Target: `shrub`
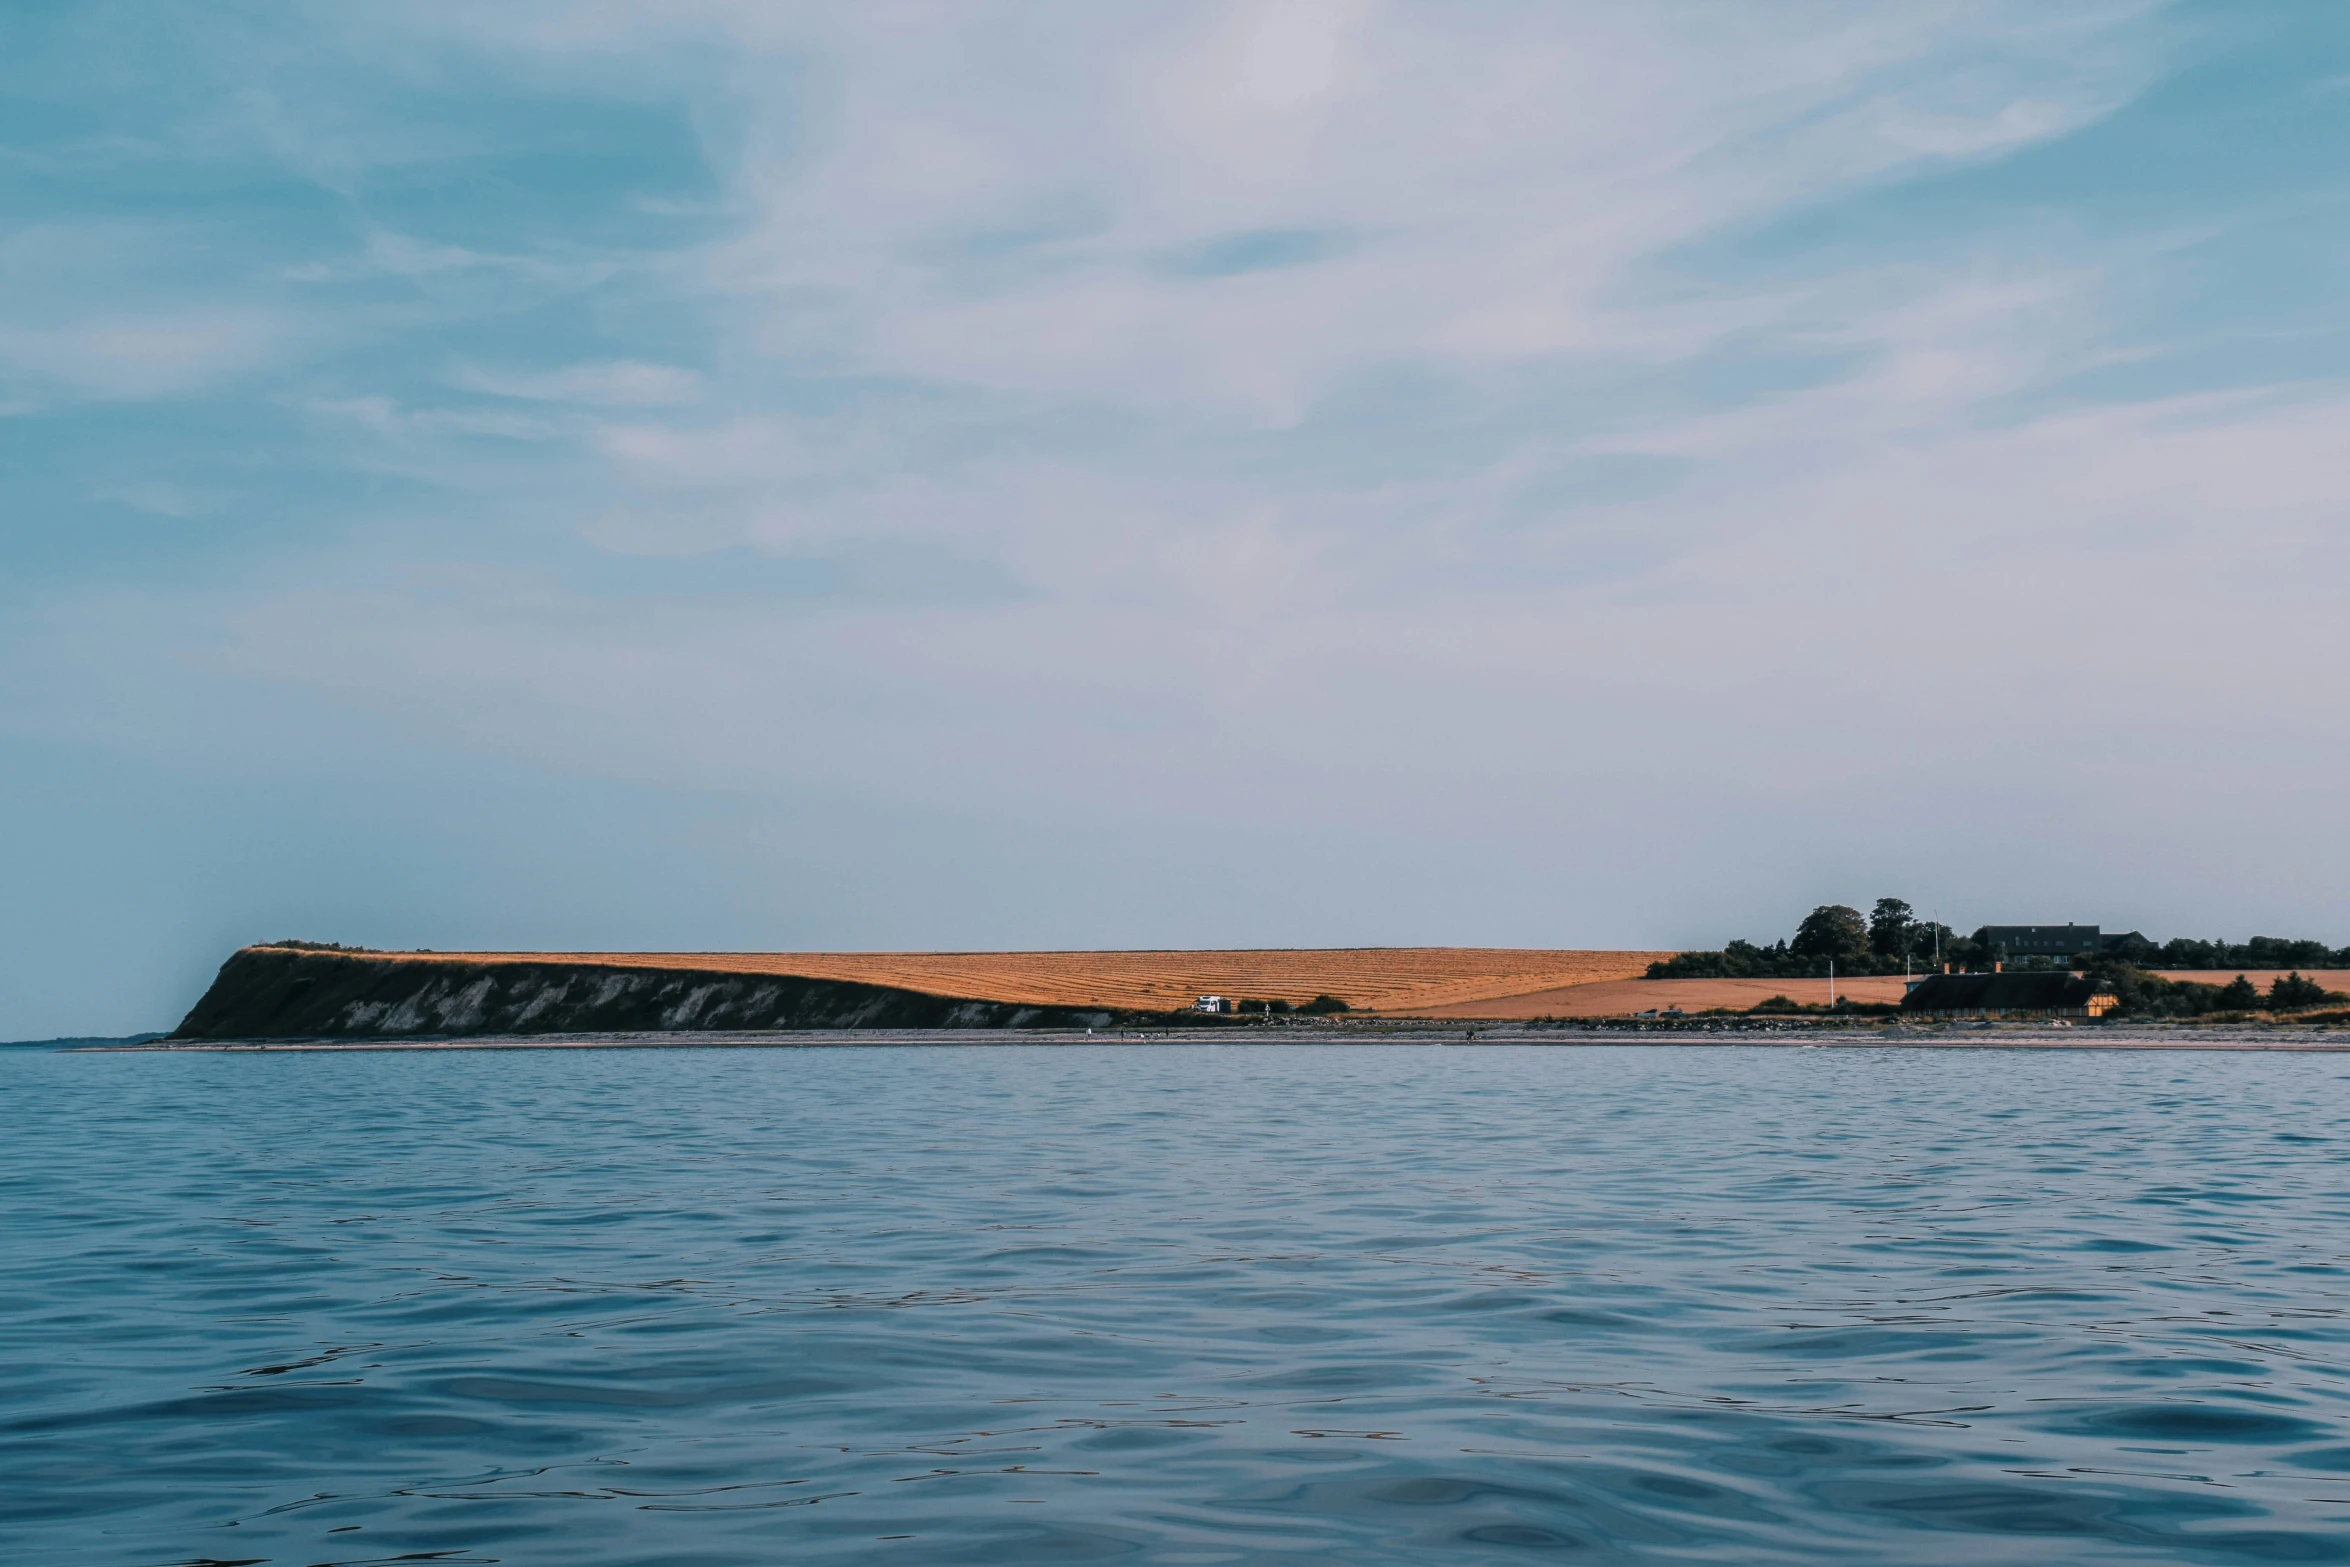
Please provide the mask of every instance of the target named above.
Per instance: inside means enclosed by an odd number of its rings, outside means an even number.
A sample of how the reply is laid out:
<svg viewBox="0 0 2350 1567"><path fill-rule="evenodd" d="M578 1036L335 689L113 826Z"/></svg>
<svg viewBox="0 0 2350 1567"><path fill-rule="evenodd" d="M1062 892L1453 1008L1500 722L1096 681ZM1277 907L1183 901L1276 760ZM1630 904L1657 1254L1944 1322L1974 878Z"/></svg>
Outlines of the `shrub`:
<svg viewBox="0 0 2350 1567"><path fill-rule="evenodd" d="M2239 974L2232 982L2221 987L2212 999L2219 1009L2230 1011L2251 1011L2260 1007L2262 999L2257 987L2253 986L2245 975Z"/></svg>
<svg viewBox="0 0 2350 1567"><path fill-rule="evenodd" d="M2280 1011L2307 1008L2343 998L2295 971L2273 981L2268 999L2271 1009Z"/></svg>
<svg viewBox="0 0 2350 1567"><path fill-rule="evenodd" d="M1302 1014L1319 1016L1351 1011L1349 1004L1343 1000L1325 993L1317 996L1297 1009Z"/></svg>
<svg viewBox="0 0 2350 1567"><path fill-rule="evenodd" d="M2092 967L2090 972L2116 996L2116 1005L2109 1015L2145 1019L2197 1017L2215 1010L2219 986L2171 980L2124 963L2106 962Z"/></svg>

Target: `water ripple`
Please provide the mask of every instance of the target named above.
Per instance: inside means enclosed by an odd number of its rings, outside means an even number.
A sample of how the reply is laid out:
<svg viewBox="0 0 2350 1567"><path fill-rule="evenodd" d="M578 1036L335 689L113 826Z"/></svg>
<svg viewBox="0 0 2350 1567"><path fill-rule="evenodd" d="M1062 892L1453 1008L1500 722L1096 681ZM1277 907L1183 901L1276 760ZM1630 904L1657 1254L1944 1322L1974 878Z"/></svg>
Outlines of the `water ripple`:
<svg viewBox="0 0 2350 1567"><path fill-rule="evenodd" d="M1447 1050L1208 1046L219 1056L0 1056L0 1534L11 1560L155 1564L978 1562L1462 1562L2245 1563L2350 1561L2350 1174L2350 1081L2330 1058L1664 1048Z"/></svg>

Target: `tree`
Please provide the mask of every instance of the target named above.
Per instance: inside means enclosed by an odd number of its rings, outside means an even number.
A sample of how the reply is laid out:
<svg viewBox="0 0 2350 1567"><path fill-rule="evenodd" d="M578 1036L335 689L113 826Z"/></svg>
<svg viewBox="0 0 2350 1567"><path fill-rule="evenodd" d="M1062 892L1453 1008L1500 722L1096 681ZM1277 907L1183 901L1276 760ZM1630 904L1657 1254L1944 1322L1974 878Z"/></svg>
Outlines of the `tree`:
<svg viewBox="0 0 2350 1567"><path fill-rule="evenodd" d="M1904 901L1896 898L1879 898L1868 920L1868 945L1873 952L1886 957L1900 957L1909 951L1915 924L1912 907Z"/></svg>
<svg viewBox="0 0 2350 1567"><path fill-rule="evenodd" d="M2274 980L2269 995L2270 1009L2280 1011L2313 1006L2339 998L2319 984L2296 971Z"/></svg>
<svg viewBox="0 0 2350 1567"><path fill-rule="evenodd" d="M1846 963L1856 962L1866 957L1870 949L1868 926L1856 909L1840 905L1824 905L1815 908L1802 922L1788 950L1797 956L1823 958Z"/></svg>
<svg viewBox="0 0 2350 1567"><path fill-rule="evenodd" d="M2320 941L2262 936L2253 936L2243 947L2243 960L2256 967L2279 968L2323 968L2329 966L2333 956L2333 950Z"/></svg>
<svg viewBox="0 0 2350 1567"><path fill-rule="evenodd" d="M2245 1011L2259 1008L2262 999L2257 988L2251 984L2246 976L2239 974L2230 984L2219 988L2213 999L2221 1010Z"/></svg>
<svg viewBox="0 0 2350 1567"><path fill-rule="evenodd" d="M1318 995L1297 1009L1301 1014L1320 1016L1351 1011L1348 1002L1325 993Z"/></svg>

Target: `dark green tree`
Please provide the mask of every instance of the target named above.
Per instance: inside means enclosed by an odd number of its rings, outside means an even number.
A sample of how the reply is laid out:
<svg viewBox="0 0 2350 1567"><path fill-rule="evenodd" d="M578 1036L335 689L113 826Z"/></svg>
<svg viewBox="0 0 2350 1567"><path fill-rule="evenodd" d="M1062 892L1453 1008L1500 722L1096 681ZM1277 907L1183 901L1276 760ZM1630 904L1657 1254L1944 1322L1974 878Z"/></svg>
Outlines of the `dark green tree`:
<svg viewBox="0 0 2350 1567"><path fill-rule="evenodd" d="M2257 988L2251 984L2246 976L2239 974L2232 982L2219 988L2214 1000L2219 1009L2233 1011L2257 1009L2261 1004L2262 998Z"/></svg>
<svg viewBox="0 0 2350 1567"><path fill-rule="evenodd" d="M1909 951L1916 926L1911 905L1897 898L1879 898L1868 920L1868 946L1874 952L1883 957L1900 957Z"/></svg>
<svg viewBox="0 0 2350 1567"><path fill-rule="evenodd" d="M2244 961L2256 967L2277 968L2323 968L2330 965L2334 953L2326 944L2315 940L2254 936L2242 947Z"/></svg>
<svg viewBox="0 0 2350 1567"><path fill-rule="evenodd" d="M1824 905L1815 908L1802 922L1789 948L1790 952L1801 957L1823 958L1844 963L1858 962L1869 954L1870 947L1868 926L1856 908L1839 905Z"/></svg>
<svg viewBox="0 0 2350 1567"><path fill-rule="evenodd" d="M2313 1006L2339 998L2320 984L2295 971L2275 980L2271 987L2268 1000L2271 1009L2280 1011Z"/></svg>

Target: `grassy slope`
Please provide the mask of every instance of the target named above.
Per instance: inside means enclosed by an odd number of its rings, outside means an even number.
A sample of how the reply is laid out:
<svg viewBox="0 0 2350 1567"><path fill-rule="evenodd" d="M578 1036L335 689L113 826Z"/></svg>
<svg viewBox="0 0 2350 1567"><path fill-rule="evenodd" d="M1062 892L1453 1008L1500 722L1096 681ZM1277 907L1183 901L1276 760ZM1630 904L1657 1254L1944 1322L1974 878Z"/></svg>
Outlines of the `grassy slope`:
<svg viewBox="0 0 2350 1567"><path fill-rule="evenodd" d="M493 953L367 954L369 958L401 963L487 965L554 963L821 979L949 997L1027 1005L1162 1011L1187 1006L1201 993L1302 1003L1327 992L1357 1009L1408 1010L1635 977L1668 953L1540 949L1434 948L1359 948L953 953Z"/></svg>

